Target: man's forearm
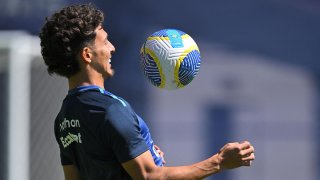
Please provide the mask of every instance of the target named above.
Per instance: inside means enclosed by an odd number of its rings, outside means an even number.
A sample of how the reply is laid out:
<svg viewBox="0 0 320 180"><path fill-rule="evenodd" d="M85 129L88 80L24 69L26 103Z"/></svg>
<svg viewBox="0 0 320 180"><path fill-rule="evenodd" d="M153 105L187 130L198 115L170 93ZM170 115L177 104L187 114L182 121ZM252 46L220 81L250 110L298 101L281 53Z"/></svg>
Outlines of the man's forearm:
<svg viewBox="0 0 320 180"><path fill-rule="evenodd" d="M218 153L207 159L203 161L190 165L185 166L169 167L159 167L154 164L151 153L148 150L137 157L129 161L122 164L124 168L129 174L133 179L181 179L185 180L194 179L202 179L206 177L219 172L226 169L233 169L242 166L250 166L253 159L254 161L254 147L248 142L246 141L242 143L229 143L222 147Z"/></svg>
<svg viewBox="0 0 320 180"><path fill-rule="evenodd" d="M220 166L220 162L218 154L215 155L203 161L190 165L186 166L168 167L160 167L156 170L147 174L147 178L145 179L182 179L186 180L191 179L203 179L206 177L219 172L221 170Z"/></svg>

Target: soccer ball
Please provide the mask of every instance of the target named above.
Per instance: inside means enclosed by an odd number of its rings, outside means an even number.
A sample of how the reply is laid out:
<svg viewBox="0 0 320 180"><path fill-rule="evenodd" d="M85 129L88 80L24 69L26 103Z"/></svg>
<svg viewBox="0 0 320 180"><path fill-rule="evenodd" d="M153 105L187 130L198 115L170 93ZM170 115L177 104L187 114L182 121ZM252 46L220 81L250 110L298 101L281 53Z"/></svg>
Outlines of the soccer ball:
<svg viewBox="0 0 320 180"><path fill-rule="evenodd" d="M196 43L189 35L182 31L175 29L164 29L154 33L148 37L146 41L142 46L140 52L142 69L149 82L158 88L171 90L181 88L187 85L194 79L198 72L200 67L201 61L200 52L198 47Z"/></svg>

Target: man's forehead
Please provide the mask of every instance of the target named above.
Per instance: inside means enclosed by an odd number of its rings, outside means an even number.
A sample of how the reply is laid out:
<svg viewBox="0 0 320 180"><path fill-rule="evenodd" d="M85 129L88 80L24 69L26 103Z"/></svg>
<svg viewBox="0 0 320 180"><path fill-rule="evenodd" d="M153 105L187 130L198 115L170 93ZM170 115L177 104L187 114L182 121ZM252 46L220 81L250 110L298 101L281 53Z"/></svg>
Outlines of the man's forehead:
<svg viewBox="0 0 320 180"><path fill-rule="evenodd" d="M96 32L97 36L105 36L105 37L109 35L107 33L102 26L98 26L98 29L97 27Z"/></svg>

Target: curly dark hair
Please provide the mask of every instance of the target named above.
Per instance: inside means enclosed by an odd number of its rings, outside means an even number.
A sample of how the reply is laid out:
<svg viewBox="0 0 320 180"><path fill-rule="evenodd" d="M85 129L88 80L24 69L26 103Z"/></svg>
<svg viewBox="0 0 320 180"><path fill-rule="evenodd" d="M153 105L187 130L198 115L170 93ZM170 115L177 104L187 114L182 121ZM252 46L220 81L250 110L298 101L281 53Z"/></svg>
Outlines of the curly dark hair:
<svg viewBox="0 0 320 180"><path fill-rule="evenodd" d="M95 29L100 25L101 25L104 19L103 13L99 10L95 8L91 3L86 5L73 5L66 7L55 13L49 18L47 17L39 35L40 39L41 51L44 61L47 66L47 70L50 75L54 73L68 78L80 71L80 67L77 58L77 57L81 49L86 46L91 44L94 40L96 36Z"/></svg>

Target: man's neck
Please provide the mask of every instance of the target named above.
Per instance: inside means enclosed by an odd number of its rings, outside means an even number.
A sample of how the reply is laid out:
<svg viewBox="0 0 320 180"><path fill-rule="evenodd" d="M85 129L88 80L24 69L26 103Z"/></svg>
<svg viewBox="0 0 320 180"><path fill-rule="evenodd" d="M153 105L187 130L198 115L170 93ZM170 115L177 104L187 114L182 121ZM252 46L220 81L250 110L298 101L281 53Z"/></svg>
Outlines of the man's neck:
<svg viewBox="0 0 320 180"><path fill-rule="evenodd" d="M75 75L69 78L68 77L69 89L73 89L80 86L84 86L93 85L98 86L104 89L104 78L100 75L98 74L89 76L86 74L79 73Z"/></svg>

